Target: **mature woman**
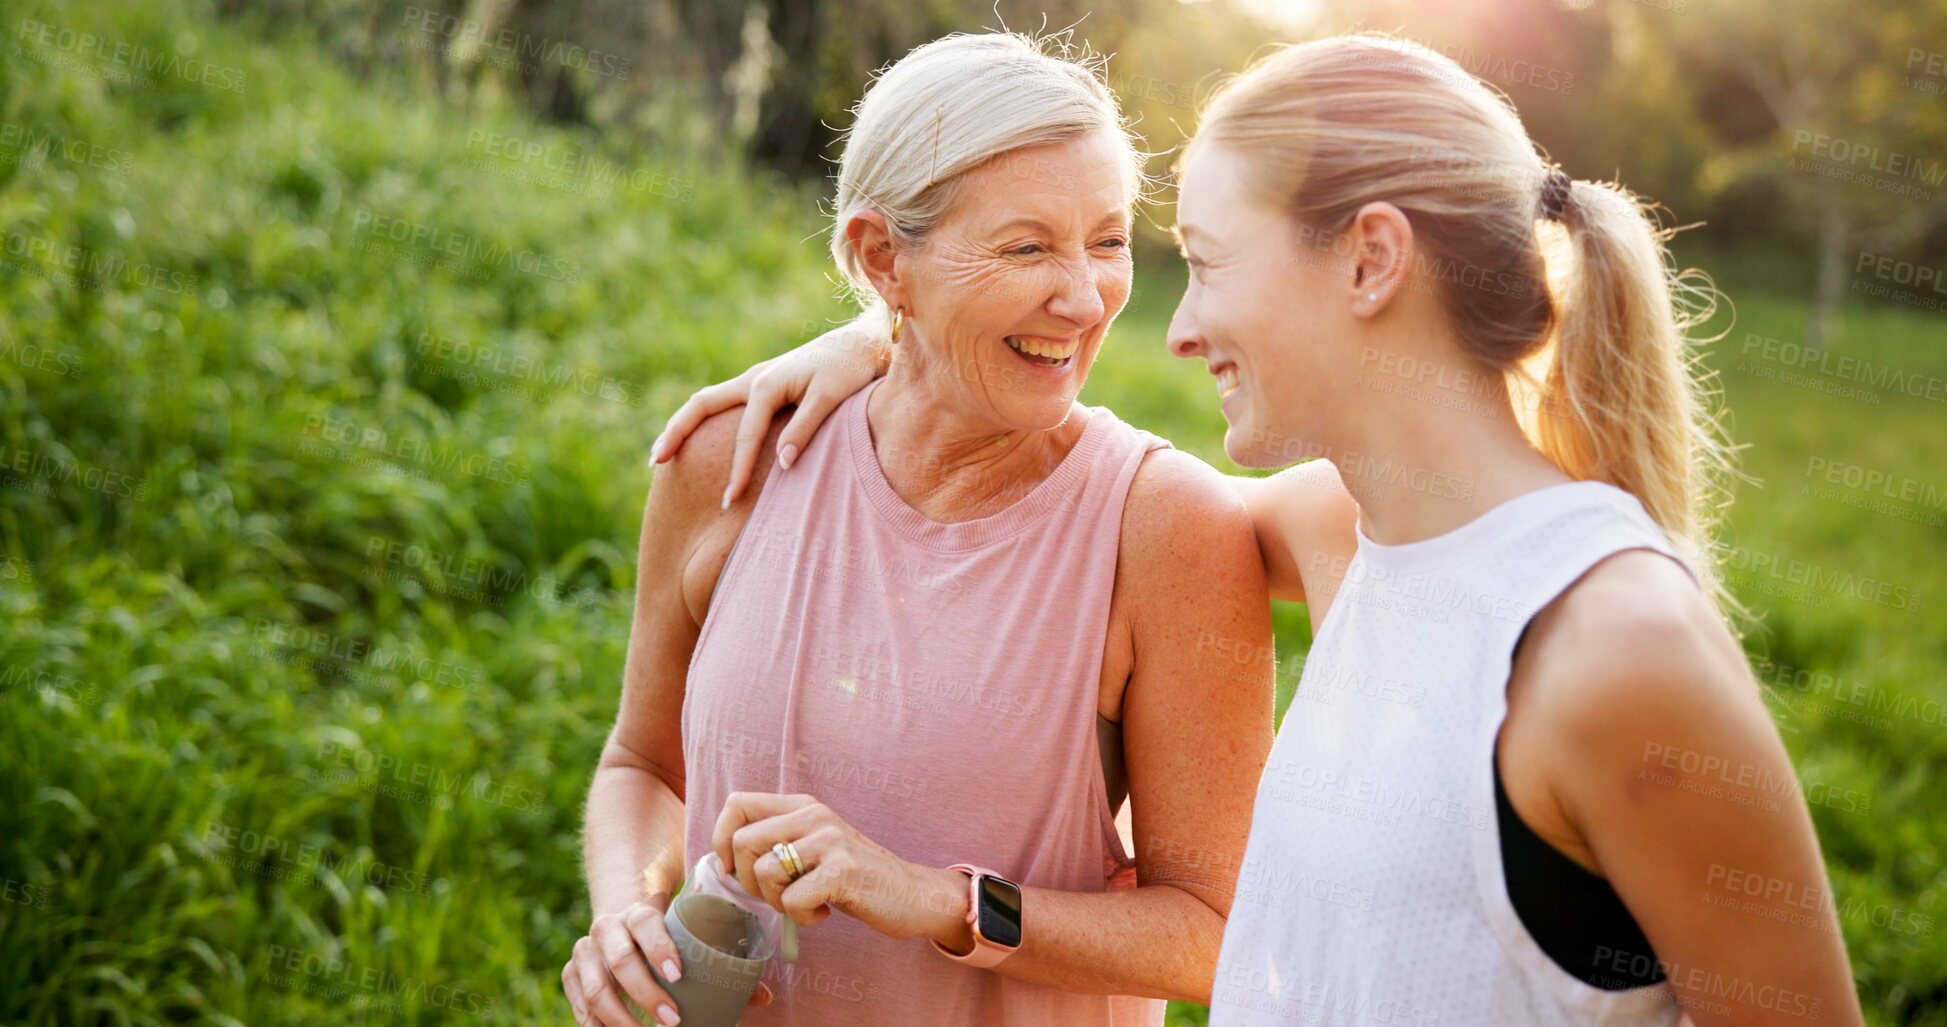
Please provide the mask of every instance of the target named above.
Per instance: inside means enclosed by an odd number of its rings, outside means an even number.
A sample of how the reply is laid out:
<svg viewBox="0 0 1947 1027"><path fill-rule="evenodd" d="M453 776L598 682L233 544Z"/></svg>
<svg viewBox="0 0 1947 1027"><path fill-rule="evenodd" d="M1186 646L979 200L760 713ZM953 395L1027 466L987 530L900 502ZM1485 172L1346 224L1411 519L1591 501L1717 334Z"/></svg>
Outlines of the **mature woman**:
<svg viewBox="0 0 1947 1027"><path fill-rule="evenodd" d="M1860 1015L1805 798L1736 643L1714 605L1708 534L1722 452L1690 360L1684 311L1657 228L1629 192L1549 167L1504 99L1438 53L1396 40L1358 35L1316 41L1274 53L1214 98L1182 163L1177 227L1192 272L1168 344L1215 375L1233 460L1261 467L1326 456L1268 479L1241 479L1274 596L1308 602L1314 641L1293 704L1260 782L1236 906L1227 922L1210 1023L1226 1027L1314 1022L1470 1025L1660 1024L1860 1023ZM655 448L665 460L698 414L750 396L754 418L802 396L793 442L860 380L803 356L699 395ZM1818 899L1811 909L1749 901L1749 882Z"/></svg>
<svg viewBox="0 0 1947 1027"><path fill-rule="evenodd" d="M749 1024L1159 1024L1165 997L1207 1001L1255 781L1270 743L1269 626L1264 578L1245 509L1218 474L1076 397L1130 288L1129 221L1140 165L1110 95L1086 67L1044 54L1023 38L1000 34L943 38L898 61L867 93L843 155L832 249L845 276L884 306L895 353L887 377L839 407L828 432L774 455L783 466L734 504L718 495L736 442L732 418L709 419L653 482L642 528L637 602L619 716L590 788L585 847L595 921L562 974L578 1023L625 1027L629 999L664 1024L677 1016L649 972L682 972L659 917L688 864L714 848L745 885L807 924L797 964L775 966ZM1113 818L1125 787L1133 812L1134 858L1124 852ZM1018 901L1018 935L1003 921Z"/></svg>

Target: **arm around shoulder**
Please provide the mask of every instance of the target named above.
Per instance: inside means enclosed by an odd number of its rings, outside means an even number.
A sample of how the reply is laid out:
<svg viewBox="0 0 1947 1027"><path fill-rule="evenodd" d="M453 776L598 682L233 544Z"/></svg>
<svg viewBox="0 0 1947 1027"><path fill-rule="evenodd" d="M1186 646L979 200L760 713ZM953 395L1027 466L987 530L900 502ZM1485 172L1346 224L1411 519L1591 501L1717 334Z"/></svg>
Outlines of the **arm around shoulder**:
<svg viewBox="0 0 1947 1027"><path fill-rule="evenodd" d="M1233 477L1229 479L1244 500L1254 530L1271 598L1283 601L1307 602L1308 589L1327 601L1355 545L1356 502L1346 490L1333 463L1318 458L1263 478Z"/></svg>

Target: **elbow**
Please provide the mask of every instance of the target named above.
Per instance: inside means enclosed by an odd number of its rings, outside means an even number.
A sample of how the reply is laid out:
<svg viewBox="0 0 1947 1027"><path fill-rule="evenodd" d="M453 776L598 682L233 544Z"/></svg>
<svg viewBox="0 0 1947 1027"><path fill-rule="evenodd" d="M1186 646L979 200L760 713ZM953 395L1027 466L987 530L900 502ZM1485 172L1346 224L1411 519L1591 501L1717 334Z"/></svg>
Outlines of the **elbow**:
<svg viewBox="0 0 1947 1027"><path fill-rule="evenodd" d="M1190 900L1184 904L1200 919L1214 924L1215 931L1221 934L1234 900L1235 876L1227 877L1211 868L1184 868L1168 874L1146 874L1142 876L1145 886L1166 887L1181 893Z"/></svg>
<svg viewBox="0 0 1947 1027"><path fill-rule="evenodd" d="M601 752L595 771L595 780L598 786L605 779L645 779L662 784L680 801L685 795L685 777L680 767L673 767L611 735Z"/></svg>
<svg viewBox="0 0 1947 1027"><path fill-rule="evenodd" d="M1192 1002L1208 1006L1212 997L1216 968L1231 902L1230 888L1217 888L1198 882L1169 881L1143 886L1169 889L1180 894L1183 911L1177 936L1182 946L1184 975L1176 979L1163 997L1173 1001Z"/></svg>

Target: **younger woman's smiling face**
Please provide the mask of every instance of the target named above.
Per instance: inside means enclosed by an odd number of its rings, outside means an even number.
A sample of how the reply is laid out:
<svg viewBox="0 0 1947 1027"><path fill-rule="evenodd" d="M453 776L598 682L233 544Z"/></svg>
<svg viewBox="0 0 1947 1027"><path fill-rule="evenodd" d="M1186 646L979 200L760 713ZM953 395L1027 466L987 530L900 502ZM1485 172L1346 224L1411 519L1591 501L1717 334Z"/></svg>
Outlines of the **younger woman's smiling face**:
<svg viewBox="0 0 1947 1027"><path fill-rule="evenodd" d="M1203 359L1213 377L1228 426L1224 446L1231 459L1244 466L1279 467L1320 454L1318 426L1327 423L1336 397L1352 394L1358 369L1346 352L1351 324L1343 301L1352 264L1323 249L1301 243L1301 229L1287 213L1260 201L1247 190L1241 159L1219 145L1193 145L1184 157L1179 184L1177 235L1190 270L1188 285L1169 327L1168 344L1174 356Z"/></svg>
<svg viewBox="0 0 1947 1027"><path fill-rule="evenodd" d="M998 156L961 176L951 208L917 246L898 250L890 283L876 282L890 305L907 308L900 359L916 359L930 381L956 383L941 399L962 408L957 412L1004 430L1042 430L1060 425L1069 415L1108 330L1131 292L1130 214L1134 182L1124 148L1105 130L1064 142L1021 148Z"/></svg>

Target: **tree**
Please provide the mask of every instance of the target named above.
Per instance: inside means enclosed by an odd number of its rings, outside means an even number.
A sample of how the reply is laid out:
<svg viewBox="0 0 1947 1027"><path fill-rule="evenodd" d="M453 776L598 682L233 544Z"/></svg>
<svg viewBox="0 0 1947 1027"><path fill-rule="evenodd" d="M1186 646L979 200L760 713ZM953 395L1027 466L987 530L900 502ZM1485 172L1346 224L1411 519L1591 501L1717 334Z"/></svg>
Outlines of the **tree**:
<svg viewBox="0 0 1947 1027"><path fill-rule="evenodd" d="M1917 246L1947 220L1947 59L1947 0L1797 0L1788 19L1766 0L1715 0L1707 5L1674 0L1675 8L1615 3L1605 9L1619 36L1636 35L1646 44L1618 51L1625 73L1670 78L1660 72L1675 66L1674 85L1714 144L1696 171L1704 195L1720 199L1735 190L1756 186L1777 192L1786 218L1815 242L1814 304L1805 344L1816 349L1832 336L1849 269L1866 253L1882 254Z"/></svg>

